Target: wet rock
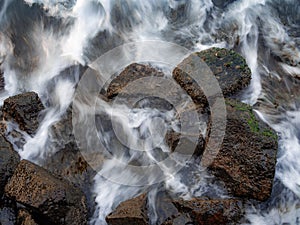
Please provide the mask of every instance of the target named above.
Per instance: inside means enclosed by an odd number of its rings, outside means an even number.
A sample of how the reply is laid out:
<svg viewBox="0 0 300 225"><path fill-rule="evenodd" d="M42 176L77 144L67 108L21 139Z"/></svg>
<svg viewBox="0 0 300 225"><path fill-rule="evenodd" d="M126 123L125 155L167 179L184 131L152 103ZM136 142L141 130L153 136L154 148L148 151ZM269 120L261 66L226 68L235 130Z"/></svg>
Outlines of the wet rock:
<svg viewBox="0 0 300 225"><path fill-rule="evenodd" d="M154 224L163 225L172 225L193 224L202 225L211 224L230 225L239 224L244 215L243 205L242 201L235 199L213 199L215 200L200 198L194 198L190 200L184 200L174 196L173 197L164 191L159 191L155 197L155 211L157 214L157 220ZM149 219L147 216L151 217L153 213L148 208L147 203L147 199L144 194L135 198L125 201L118 206L114 212L107 216L106 220L109 225L138 224L149 224Z"/></svg>
<svg viewBox="0 0 300 225"><path fill-rule="evenodd" d="M112 98L119 94L123 88L131 82L140 78L151 76L163 77L164 75L163 73L154 68L147 65L137 64L138 63L133 63L125 68L118 76L111 81L107 89L107 96L108 98Z"/></svg>
<svg viewBox="0 0 300 225"><path fill-rule="evenodd" d="M0 224L3 225L15 225L16 223L16 213L17 215L16 208L16 204L12 200L8 199L3 196L0 199Z"/></svg>
<svg viewBox="0 0 300 225"><path fill-rule="evenodd" d="M27 132L29 134L34 134L39 126L39 116L40 112L44 109L43 105L37 94L33 92L24 93L14 96L10 97L4 101L3 110L2 108L4 120L12 120L18 124L20 129Z"/></svg>
<svg viewBox="0 0 300 225"><path fill-rule="evenodd" d="M195 81L185 72L179 68L188 68L191 70L202 69L197 67L201 66L201 62L200 58L206 63L216 78L222 91L224 96L227 97L234 95L240 91L250 83L251 77L251 72L246 63L244 58L232 50L222 49L216 48L212 48L200 52L194 53L187 58L183 61L174 69L173 73L173 77L178 83L191 97L193 101L201 105L206 106L207 104L207 100L205 95L203 91ZM199 64L195 63L195 57L199 57ZM207 80L203 80L204 83ZM197 74L200 76L202 74ZM208 83L206 84L212 85Z"/></svg>
<svg viewBox="0 0 300 225"><path fill-rule="evenodd" d="M25 209L20 209L18 212L17 220L17 224L20 225L38 225L35 221L30 213Z"/></svg>
<svg viewBox="0 0 300 225"><path fill-rule="evenodd" d="M226 99L227 111L227 120L226 133L220 150L209 167L217 177L224 181L229 191L236 196L256 199L262 201L267 199L271 193L275 170L277 149L278 146L276 133L267 125L258 119L250 106L237 101Z"/></svg>
<svg viewBox="0 0 300 225"><path fill-rule="evenodd" d="M47 221L50 221L49 224L87 224L87 218L86 201L84 196L81 191L68 183L55 177L44 169L26 160L22 160L19 164L14 174L5 188L5 193L9 198L14 199L21 204L25 205L41 217L47 218Z"/></svg>
<svg viewBox="0 0 300 225"><path fill-rule="evenodd" d="M146 209L146 195L144 194L137 197L121 203L115 210L115 211L110 214L106 217L106 220L109 225L122 225L126 224L137 225L147 225L148 223L148 219Z"/></svg>
<svg viewBox="0 0 300 225"><path fill-rule="evenodd" d="M224 225L227 224L229 225L240 224L240 220L244 214L243 209L243 205L241 201L233 199L219 199L213 200L197 199L193 199L188 201L180 200L176 200L172 202L177 208L180 213L179 216L175 216L175 218L171 219L172 223L164 223L167 224L181 224L177 222L184 220L183 219L184 217L192 219L192 224L202 225L211 224L220 224ZM187 215L188 212L189 218Z"/></svg>
<svg viewBox="0 0 300 225"><path fill-rule="evenodd" d="M41 163L43 167L52 173L56 176L67 180L72 183L83 191L87 197L88 205L90 206L94 204L90 187L93 182L93 178L96 174L96 173L87 162L77 146L73 132L72 119L72 110L70 107L67 111L58 122L54 123L50 129L51 148L55 150L55 153L48 155L46 159ZM88 211L93 211L92 209Z"/></svg>
<svg viewBox="0 0 300 225"><path fill-rule="evenodd" d="M14 171L18 164L20 160L18 153L14 151L12 145L6 140L4 136L0 135L0 196L2 196L4 191L4 188L10 177L13 175Z"/></svg>

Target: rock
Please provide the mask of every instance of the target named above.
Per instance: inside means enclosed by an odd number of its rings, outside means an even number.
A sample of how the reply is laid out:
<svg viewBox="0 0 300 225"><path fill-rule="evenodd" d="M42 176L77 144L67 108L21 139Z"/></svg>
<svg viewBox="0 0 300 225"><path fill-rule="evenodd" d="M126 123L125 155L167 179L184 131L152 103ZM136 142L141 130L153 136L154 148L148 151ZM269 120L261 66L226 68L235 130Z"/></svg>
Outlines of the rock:
<svg viewBox="0 0 300 225"><path fill-rule="evenodd" d="M114 97L120 93L123 88L131 82L140 78L151 76L163 77L165 75L160 71L158 71L158 70L147 65L137 64L138 63L133 63L125 68L118 76L111 81L107 89L107 97L110 99Z"/></svg>
<svg viewBox="0 0 300 225"><path fill-rule="evenodd" d="M0 198L3 194L5 186L9 179L13 174L15 169L17 166L20 160L18 153L14 151L12 146L1 134L0 137Z"/></svg>
<svg viewBox="0 0 300 225"><path fill-rule="evenodd" d="M14 96L10 97L4 100L3 109L2 108L4 120L12 120L16 122L21 130L25 131L29 134L34 134L39 126L39 116L40 112L44 109L43 105L37 94L33 92L24 93Z"/></svg>
<svg viewBox="0 0 300 225"><path fill-rule="evenodd" d="M17 224L20 225L38 225L34 220L31 214L25 209L20 209L18 212L17 220Z"/></svg>
<svg viewBox="0 0 300 225"><path fill-rule="evenodd" d="M187 212L193 222L192 224L202 225L211 224L218 224L223 225L227 224L229 225L240 224L240 220L244 214L243 209L243 205L241 201L233 199L218 199L214 200L196 199L196 198L188 201L180 200L176 200L172 202L177 208L180 214L173 219L172 218L173 223L164 223L167 224L177 224L178 218L183 219L183 215L188 218L186 214Z"/></svg>
<svg viewBox="0 0 300 225"><path fill-rule="evenodd" d="M5 193L9 198L14 199L19 203L25 205L37 214L46 218L52 224L87 224L87 216L86 201L84 196L81 191L68 183L55 177L44 169L26 160L22 160L16 169L14 174L8 183L5 188Z"/></svg>
<svg viewBox="0 0 300 225"><path fill-rule="evenodd" d="M190 66L193 70L193 68L197 69L194 64L193 59L195 56L199 57L199 62L201 62L200 58L207 64L215 76L225 97L232 96L240 91L250 83L251 77L251 72L246 63L244 58L232 50L222 49L216 48L212 48L204 51L194 53L181 62L173 71L173 77L182 88L190 95L194 102L195 102L206 107L208 103L205 95L203 91L195 81L185 72L179 68L184 67Z"/></svg>
<svg viewBox="0 0 300 225"><path fill-rule="evenodd" d="M16 208L16 203L11 200L8 199L3 196L0 199L0 224L3 225L15 225L16 223L16 213L17 215Z"/></svg>
<svg viewBox="0 0 300 225"><path fill-rule="evenodd" d="M56 150L55 154L48 155L46 159L41 163L43 167L52 173L56 176L67 180L72 183L83 191L87 197L88 205L90 208L94 203L94 199L93 199L90 187L93 183L93 179L96 173L87 162L81 153L76 143L75 138L73 134L72 117L72 110L73 109L69 108L59 121L55 123L51 126L50 131L51 148ZM92 213L93 209L89 209L89 212Z"/></svg>
<svg viewBox="0 0 300 225"><path fill-rule="evenodd" d="M146 211L146 195L144 194L134 198L121 203L115 210L115 211L110 214L106 217L106 220L109 225L122 225L126 224L135 225L147 225L148 223L148 219Z"/></svg>
<svg viewBox="0 0 300 225"><path fill-rule="evenodd" d="M227 122L226 133L221 148L213 162L209 167L217 177L224 181L229 191L236 196L256 199L262 201L266 200L270 196L274 177L276 161L277 147L277 135L269 126L258 120L251 107L235 100L226 99L227 113Z"/></svg>
<svg viewBox="0 0 300 225"><path fill-rule="evenodd" d="M177 197L171 197L166 191L161 191L156 194L154 205L157 218L154 224L163 225L173 225L192 224L203 225L210 224L235 225L239 224L244 215L243 205L242 201L235 199L216 199L212 200L210 199L194 198L190 200L184 200ZM151 213L147 207L147 199L145 193L135 198L125 201L118 206L115 211L108 215L106 219L109 225L137 224L141 225L149 224L149 220L148 215L151 216Z"/></svg>

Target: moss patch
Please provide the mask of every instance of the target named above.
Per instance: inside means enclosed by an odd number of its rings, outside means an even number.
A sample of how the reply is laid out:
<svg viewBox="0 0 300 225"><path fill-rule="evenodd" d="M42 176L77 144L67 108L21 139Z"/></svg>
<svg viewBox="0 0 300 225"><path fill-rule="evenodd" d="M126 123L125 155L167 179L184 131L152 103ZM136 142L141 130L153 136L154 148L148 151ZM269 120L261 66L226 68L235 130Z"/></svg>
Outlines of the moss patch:
<svg viewBox="0 0 300 225"><path fill-rule="evenodd" d="M249 127L251 131L251 132L262 135L266 137L270 137L276 140L278 139L277 134L271 129L267 128L263 128L260 126L260 122L256 117L254 112L251 106L240 102L230 100L226 100L226 104L231 106L235 108L236 110L241 111L247 112L247 118L245 118Z"/></svg>

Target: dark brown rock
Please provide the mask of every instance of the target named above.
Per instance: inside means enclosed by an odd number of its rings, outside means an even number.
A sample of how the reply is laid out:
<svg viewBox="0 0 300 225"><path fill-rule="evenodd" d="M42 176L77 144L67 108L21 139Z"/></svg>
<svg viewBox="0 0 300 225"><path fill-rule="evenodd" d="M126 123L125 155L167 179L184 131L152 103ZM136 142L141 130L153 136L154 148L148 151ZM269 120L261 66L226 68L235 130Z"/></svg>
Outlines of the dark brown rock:
<svg viewBox="0 0 300 225"><path fill-rule="evenodd" d="M17 221L17 225L38 225L35 221L30 213L25 209L20 209L18 212Z"/></svg>
<svg viewBox="0 0 300 225"><path fill-rule="evenodd" d="M159 191L155 197L155 208L157 215L157 220L154 224L165 225L175 225L190 224L205 225L210 224L231 225L235 225L239 224L244 215L243 202L238 199L213 199L215 200L200 198L194 198L190 200L184 200L177 197L173 197L164 191ZM149 224L147 215L151 216L151 212L148 211L147 204L147 199L145 193L135 198L125 201L118 206L114 212L107 216L106 220L109 225L138 224L143 224L141 225Z"/></svg>
<svg viewBox="0 0 300 225"><path fill-rule="evenodd" d="M40 112L44 109L43 105L37 94L32 92L25 93L10 97L4 100L3 109L2 108L4 120L12 120L18 124L21 130L25 131L29 134L34 134L39 126L39 116Z"/></svg>
<svg viewBox="0 0 300 225"><path fill-rule="evenodd" d="M193 199L188 201L180 200L175 200L173 203L177 208L181 214L188 213L190 217L194 224L201 225L214 224L223 225L227 224L229 225L240 224L240 220L243 216L244 212L243 211L243 205L241 201L233 199L219 199L213 200L197 199ZM168 223L171 224L176 224L174 223ZM180 218L179 216L175 218Z"/></svg>
<svg viewBox="0 0 300 225"><path fill-rule="evenodd" d="M107 94L106 94L108 98L112 98L120 93L123 88L128 84L133 81L138 79L150 76L154 76L163 77L164 75L163 73L152 67L145 65L134 63L125 68L118 76L111 81L107 89Z"/></svg>
<svg viewBox="0 0 300 225"><path fill-rule="evenodd" d="M222 91L224 96L227 97L231 96L239 92L245 87L249 85L251 78L251 72L246 63L244 58L232 50L222 49L216 48L212 48L204 51L194 53L184 60L174 69L173 73L173 77L182 88L190 95L194 102L204 106L208 104L206 97L203 91L195 81L185 72L179 68L185 68L189 65L192 69L198 67L194 63L194 57L199 57L199 66L202 59L206 63L216 78Z"/></svg>
<svg viewBox="0 0 300 225"><path fill-rule="evenodd" d="M268 125L257 119L257 117L250 106L237 101L226 99L227 111L227 120L226 133L221 148L213 162L209 167L217 177L224 181L230 192L237 196L257 199L262 201L267 199L271 193L275 170L277 149L277 135Z"/></svg>
<svg viewBox="0 0 300 225"><path fill-rule="evenodd" d="M84 196L81 191L68 183L55 177L44 169L32 163L25 160L22 160L19 164L14 174L5 188L5 194L10 198L14 199L18 202L25 205L39 215L46 218L50 221L49 224L87 224L87 216L86 201Z"/></svg>
<svg viewBox="0 0 300 225"><path fill-rule="evenodd" d="M70 107L59 121L53 124L50 129L50 137L52 148L56 150L55 154L48 155L46 159L41 163L43 167L52 173L56 176L67 180L72 183L76 186L80 188L85 194L90 207L94 204L94 199L93 199L90 187L93 183L93 179L96 173L87 162L78 147L76 143L75 138L73 134L72 117L72 111ZM89 212L92 213L93 209L89 208Z"/></svg>
<svg viewBox="0 0 300 225"><path fill-rule="evenodd" d="M0 136L0 198L3 194L3 192L6 184L11 176L13 175L14 171L18 164L20 160L18 153L14 151L12 146L1 134Z"/></svg>
<svg viewBox="0 0 300 225"><path fill-rule="evenodd" d="M147 225L148 223L148 219L146 211L146 195L144 194L132 199L126 201L121 203L115 210L115 211L110 214L106 217L106 220L109 225L122 225L126 224L135 225Z"/></svg>

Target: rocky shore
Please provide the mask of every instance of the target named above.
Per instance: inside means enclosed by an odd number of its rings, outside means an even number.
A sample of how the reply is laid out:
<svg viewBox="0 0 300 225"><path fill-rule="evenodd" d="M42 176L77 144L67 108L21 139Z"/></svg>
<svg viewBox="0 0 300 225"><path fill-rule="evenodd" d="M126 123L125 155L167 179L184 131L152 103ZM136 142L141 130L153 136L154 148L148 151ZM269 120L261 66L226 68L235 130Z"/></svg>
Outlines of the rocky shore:
<svg viewBox="0 0 300 225"><path fill-rule="evenodd" d="M193 156L200 162L211 132L211 114L208 101L202 89L189 74L180 68L194 68L192 57L196 56L208 65L218 81L225 100L227 115L227 122L225 134L220 150L208 170L220 182L226 187L230 197L215 199L206 196L185 200L166 191L157 197L160 204L158 224L165 225L190 224L240 224L244 219L244 205L247 200L264 201L270 197L274 178L278 142L276 133L266 124L260 120L251 106L239 101L239 97L245 88L251 83L251 73L244 59L234 51L224 49L213 48L200 52L194 53L182 61L172 72L172 77L191 98L195 104L196 110L199 114L205 114L207 118L207 129L205 135L199 134L199 140ZM27 92L6 99L1 110L0 159L0 225L67 225L71 224L82 225L87 224L94 210L93 199L89 189L96 173L87 163L77 147L72 131L72 120L71 109L68 109L62 119L51 126L50 135L53 140L60 140L56 147L56 153L52 155L37 165L26 160L21 160L14 147L15 143L10 143L11 137L13 131L6 129L6 123L12 123L17 124L20 130L31 136L35 134L43 118L44 106L36 93L32 92ZM124 202L106 217L108 225L149 225L149 217L146 192ZM128 66L109 83L104 98L111 101L131 82L144 77L165 77L163 72L149 65L136 63ZM172 151L180 143L179 134L174 131L169 131L165 139ZM150 100L150 107L162 110L168 110L172 106L161 100ZM121 94L130 100L131 94L125 91ZM184 110L190 110L187 106Z"/></svg>

